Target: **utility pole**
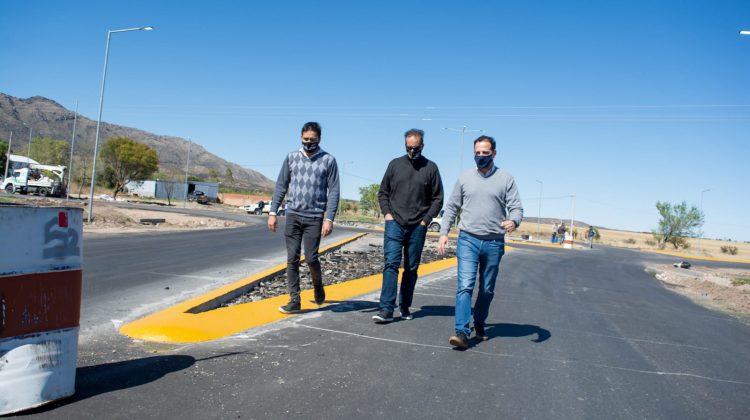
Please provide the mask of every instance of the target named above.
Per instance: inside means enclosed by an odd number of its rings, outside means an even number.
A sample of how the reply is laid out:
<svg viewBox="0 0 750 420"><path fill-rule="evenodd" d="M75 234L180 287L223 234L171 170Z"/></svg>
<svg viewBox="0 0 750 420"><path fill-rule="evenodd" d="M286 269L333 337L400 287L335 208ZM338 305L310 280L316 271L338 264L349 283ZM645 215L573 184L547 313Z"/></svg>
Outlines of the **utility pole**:
<svg viewBox="0 0 750 420"><path fill-rule="evenodd" d="M10 136L8 148L7 152L6 163L4 171L3 180L7 179L8 174L8 170L9 166L11 149L12 143L13 132L11 130L10 132Z"/></svg>
<svg viewBox="0 0 750 420"><path fill-rule="evenodd" d="M460 159L459 174L462 170L463 159L464 147L464 143L465 133L478 132L486 132L482 129L475 129L467 130L467 126L463 126L461 129L455 128L450 128L446 127L442 129L449 131L457 132L461 132L460 154Z"/></svg>
<svg viewBox="0 0 750 420"><path fill-rule="evenodd" d="M538 222L537 220L538 228L538 234L540 241L542 237L541 230L541 207L542 203L543 187L543 181L537 180L536 180L540 185L539 205L538 208Z"/></svg>
<svg viewBox="0 0 750 420"><path fill-rule="evenodd" d="M702 217L704 216L703 213L703 196L705 192L707 192L711 191L711 188L708 188L701 191L700 208L700 212ZM698 240L698 247L699 251L702 251L701 244L701 238L703 235L702 231L699 235Z"/></svg>
<svg viewBox="0 0 750 420"><path fill-rule="evenodd" d="M71 148L69 165L68 169L69 173L68 180L68 184L66 187L66 199L69 200L70 196L70 189L72 177L73 160L74 150L76 131L77 115L78 109L78 101L76 101L76 105L74 118L74 122L72 132Z"/></svg>
<svg viewBox="0 0 750 420"><path fill-rule="evenodd" d="M189 169L190 157L191 145L192 143L190 139L188 139L188 147L187 160L185 174L185 188L184 203L184 207L185 209L188 199L188 177Z"/></svg>

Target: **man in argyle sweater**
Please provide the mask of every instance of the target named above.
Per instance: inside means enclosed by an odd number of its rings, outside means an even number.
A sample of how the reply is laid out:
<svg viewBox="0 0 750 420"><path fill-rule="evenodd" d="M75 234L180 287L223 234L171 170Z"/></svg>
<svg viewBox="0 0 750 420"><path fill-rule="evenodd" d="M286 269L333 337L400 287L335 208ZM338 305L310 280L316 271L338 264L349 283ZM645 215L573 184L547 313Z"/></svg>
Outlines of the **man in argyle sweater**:
<svg viewBox="0 0 750 420"><path fill-rule="evenodd" d="M321 237L329 235L333 229L333 222L338 206L340 191L338 167L335 158L320 148L321 128L317 122L308 122L301 129L302 147L286 156L279 174L269 213L268 227L272 232L276 232L278 223L276 213L283 199L287 196L285 235L287 251L287 283L291 301L278 309L283 313L295 313L301 310L299 271L301 248L304 243L305 258L311 273L316 304L320 305L326 301L318 255Z"/></svg>

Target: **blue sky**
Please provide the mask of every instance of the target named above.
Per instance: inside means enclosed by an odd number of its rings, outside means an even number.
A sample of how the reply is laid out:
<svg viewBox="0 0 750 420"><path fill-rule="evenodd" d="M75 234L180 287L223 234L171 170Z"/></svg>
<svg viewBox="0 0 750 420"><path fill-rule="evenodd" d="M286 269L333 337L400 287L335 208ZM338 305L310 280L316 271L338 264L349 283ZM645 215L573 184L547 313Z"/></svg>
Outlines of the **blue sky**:
<svg viewBox="0 0 750 420"><path fill-rule="evenodd" d="M191 138L212 153L275 178L285 152L298 147L300 126L310 119L323 125L323 147L336 156L343 171L344 197L358 198L357 188L380 180L389 160L404 153L402 132L414 126L426 130L425 154L439 165L447 192L452 190L459 168L470 168L472 132L461 146L460 135L443 127L483 129L499 141L498 164L516 176L528 216L538 215L540 179L543 183L542 217L570 218L572 195L576 195L575 219L613 228L647 231L657 225L656 201L685 201L698 207L703 189L706 236L750 240L748 169L750 126L750 36L738 36L738 29L750 29L750 1L703 0L685 1L363 1L189 2L167 1L1 1L0 6L0 91L17 97L46 96L72 109L79 100L81 114L96 119L106 30L152 25L156 31L119 33L112 36L103 120L162 134Z"/></svg>

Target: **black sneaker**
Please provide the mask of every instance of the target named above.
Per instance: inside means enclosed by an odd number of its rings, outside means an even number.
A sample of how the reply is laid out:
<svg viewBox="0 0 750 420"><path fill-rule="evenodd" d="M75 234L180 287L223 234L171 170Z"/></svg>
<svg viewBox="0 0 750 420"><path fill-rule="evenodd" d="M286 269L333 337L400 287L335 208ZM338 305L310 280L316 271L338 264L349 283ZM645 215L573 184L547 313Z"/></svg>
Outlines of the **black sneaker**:
<svg viewBox="0 0 750 420"><path fill-rule="evenodd" d="M401 318L404 320L411 320L413 319L413 315L412 314L408 308L401 308L400 311Z"/></svg>
<svg viewBox="0 0 750 420"><path fill-rule="evenodd" d="M392 322L394 320L392 312L382 309L381 309L378 314L374 315L372 318L375 322L380 324Z"/></svg>
<svg viewBox="0 0 750 420"><path fill-rule="evenodd" d="M301 304L298 302L293 302L291 301L285 305L278 308L279 311L285 314L292 314L300 312L301 308Z"/></svg>
<svg viewBox="0 0 750 420"><path fill-rule="evenodd" d="M474 325L475 337L478 339L482 341L487 341L489 338L487 334L485 332L484 326L481 324L476 324Z"/></svg>
<svg viewBox="0 0 750 420"><path fill-rule="evenodd" d="M449 342L452 345L457 348L464 349L468 349L469 345L468 339L465 333L461 332L456 332L456 334L450 337Z"/></svg>
<svg viewBox="0 0 750 420"><path fill-rule="evenodd" d="M325 291L324 287L321 285L318 287L314 287L315 302L318 306L322 305L325 301Z"/></svg>

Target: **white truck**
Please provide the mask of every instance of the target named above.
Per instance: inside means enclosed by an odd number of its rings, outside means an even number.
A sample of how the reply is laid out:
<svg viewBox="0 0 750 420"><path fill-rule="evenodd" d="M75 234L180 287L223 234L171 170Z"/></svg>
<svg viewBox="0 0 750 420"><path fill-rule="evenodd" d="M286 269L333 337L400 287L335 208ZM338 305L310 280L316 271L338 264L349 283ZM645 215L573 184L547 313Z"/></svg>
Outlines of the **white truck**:
<svg viewBox="0 0 750 420"><path fill-rule="evenodd" d="M42 196L66 196L65 175L66 166L46 165L35 163L30 163L27 167L15 169L3 181L1 185L2 189L9 194L16 193L24 194L35 193Z"/></svg>

